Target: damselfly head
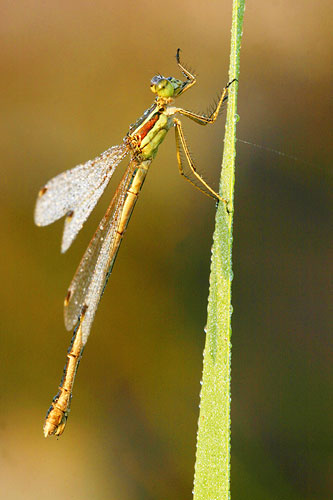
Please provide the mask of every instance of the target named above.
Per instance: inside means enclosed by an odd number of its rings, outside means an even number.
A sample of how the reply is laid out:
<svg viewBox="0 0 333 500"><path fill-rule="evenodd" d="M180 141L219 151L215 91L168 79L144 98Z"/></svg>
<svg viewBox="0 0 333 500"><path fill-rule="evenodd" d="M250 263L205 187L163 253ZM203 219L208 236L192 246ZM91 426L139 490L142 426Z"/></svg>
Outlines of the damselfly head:
<svg viewBox="0 0 333 500"><path fill-rule="evenodd" d="M152 78L151 83L151 88L152 92L156 94L160 97L170 98L171 97L175 97L180 94L184 87L185 83L173 77L166 78L161 75L157 75Z"/></svg>

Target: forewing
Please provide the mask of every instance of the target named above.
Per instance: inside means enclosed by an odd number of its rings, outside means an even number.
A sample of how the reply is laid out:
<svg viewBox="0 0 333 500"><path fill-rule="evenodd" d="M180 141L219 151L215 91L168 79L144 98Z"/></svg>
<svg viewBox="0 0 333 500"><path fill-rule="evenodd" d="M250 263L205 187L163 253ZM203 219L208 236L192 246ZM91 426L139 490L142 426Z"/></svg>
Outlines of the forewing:
<svg viewBox="0 0 333 500"><path fill-rule="evenodd" d="M83 345L87 340L97 307L113 265L121 239L121 236L117 232L126 195L136 164L132 161L127 169L123 178L109 206L105 215L99 225L83 257L71 283L65 301L64 315L66 328L70 330L74 327L83 310L85 313L82 322L82 333Z"/></svg>
<svg viewBox="0 0 333 500"><path fill-rule="evenodd" d="M109 149L96 158L74 168L66 171L52 179L40 190L35 209L35 223L40 226L45 226L55 221L64 216L66 216L62 241L61 251L64 252L68 249L103 193L116 167L128 152L127 146L123 143L122 145L114 146Z"/></svg>

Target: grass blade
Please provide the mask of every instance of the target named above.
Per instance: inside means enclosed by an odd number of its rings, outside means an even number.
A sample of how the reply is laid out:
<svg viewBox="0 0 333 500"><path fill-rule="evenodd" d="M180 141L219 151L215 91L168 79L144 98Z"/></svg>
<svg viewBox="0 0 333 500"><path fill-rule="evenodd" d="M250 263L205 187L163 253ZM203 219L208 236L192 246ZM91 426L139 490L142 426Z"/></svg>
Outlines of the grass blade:
<svg viewBox="0 0 333 500"><path fill-rule="evenodd" d="M233 206L235 173L237 106L237 94L238 82L236 81L229 87L229 92L220 188L221 195L229 201L228 212L223 202L219 204L216 215L216 225L213 240L206 338L198 431L194 486L194 500L228 500L230 496L230 398L231 322L232 240ZM233 4L229 80L238 79L241 42L245 0L234 0Z"/></svg>

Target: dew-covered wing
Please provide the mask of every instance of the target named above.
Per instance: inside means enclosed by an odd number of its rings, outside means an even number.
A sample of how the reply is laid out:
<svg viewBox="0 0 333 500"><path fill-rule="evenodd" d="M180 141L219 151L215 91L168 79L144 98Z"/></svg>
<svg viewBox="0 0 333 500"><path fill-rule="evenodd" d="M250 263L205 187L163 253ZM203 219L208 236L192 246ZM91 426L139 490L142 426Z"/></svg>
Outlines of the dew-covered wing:
<svg viewBox="0 0 333 500"><path fill-rule="evenodd" d="M64 216L66 216L62 241L61 251L64 252L68 249L103 193L116 167L128 152L127 146L123 143L122 145L114 146L109 149L96 158L74 168L66 171L52 179L40 190L35 209L35 223L40 226L45 226L55 221Z"/></svg>
<svg viewBox="0 0 333 500"><path fill-rule="evenodd" d="M121 182L84 255L82 259L71 283L65 300L64 315L66 328L70 330L75 326L82 311L85 311L82 321L82 334L83 344L86 343L98 304L104 290L109 275L112 269L122 237L117 231L120 221L127 190L130 184L136 165L133 160L127 169Z"/></svg>

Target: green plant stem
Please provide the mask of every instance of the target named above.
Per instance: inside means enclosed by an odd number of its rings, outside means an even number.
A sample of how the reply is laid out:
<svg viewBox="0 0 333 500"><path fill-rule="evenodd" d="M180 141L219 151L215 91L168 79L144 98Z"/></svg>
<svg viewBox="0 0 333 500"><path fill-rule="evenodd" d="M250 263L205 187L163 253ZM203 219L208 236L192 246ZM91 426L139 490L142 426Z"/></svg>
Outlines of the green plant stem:
<svg viewBox="0 0 333 500"><path fill-rule="evenodd" d="M233 207L235 172L237 105L237 96L238 80L230 85L229 92L220 188L223 198L229 201L228 206L220 201L216 216L216 226L213 239L206 339L198 430L194 485L194 500L228 500L230 496L230 399L231 321L232 241ZM240 50L245 0L233 0L229 81L238 79Z"/></svg>

